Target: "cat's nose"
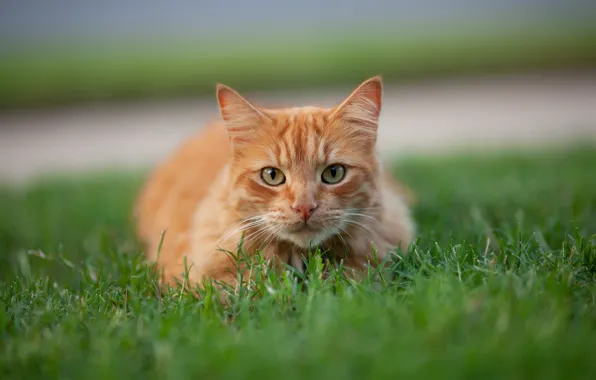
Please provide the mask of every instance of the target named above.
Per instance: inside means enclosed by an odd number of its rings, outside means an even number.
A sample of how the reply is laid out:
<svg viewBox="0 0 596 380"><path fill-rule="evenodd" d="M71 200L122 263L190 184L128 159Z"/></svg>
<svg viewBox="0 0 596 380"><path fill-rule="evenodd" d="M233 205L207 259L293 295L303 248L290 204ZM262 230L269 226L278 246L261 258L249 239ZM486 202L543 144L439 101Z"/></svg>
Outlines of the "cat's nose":
<svg viewBox="0 0 596 380"><path fill-rule="evenodd" d="M313 204L298 204L293 206L293 208L296 212L300 214L301 217L305 222L309 220L312 214L317 207L317 205Z"/></svg>

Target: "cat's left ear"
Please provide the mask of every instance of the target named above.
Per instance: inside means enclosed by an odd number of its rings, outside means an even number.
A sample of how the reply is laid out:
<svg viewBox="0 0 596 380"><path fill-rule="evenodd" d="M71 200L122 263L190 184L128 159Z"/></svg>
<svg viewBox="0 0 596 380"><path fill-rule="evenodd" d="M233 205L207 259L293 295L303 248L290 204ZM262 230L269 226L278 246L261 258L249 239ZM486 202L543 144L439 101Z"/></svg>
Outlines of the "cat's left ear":
<svg viewBox="0 0 596 380"><path fill-rule="evenodd" d="M334 110L333 115L339 118L345 123L349 124L361 132L368 134L376 135L382 102L382 91L383 93L382 79L380 76L376 76L363 82L339 105Z"/></svg>
<svg viewBox="0 0 596 380"><path fill-rule="evenodd" d="M235 142L243 141L248 139L254 130L263 120L267 118L260 110L239 94L233 89L222 84L217 84L216 94L222 119L225 121L226 127L231 140Z"/></svg>

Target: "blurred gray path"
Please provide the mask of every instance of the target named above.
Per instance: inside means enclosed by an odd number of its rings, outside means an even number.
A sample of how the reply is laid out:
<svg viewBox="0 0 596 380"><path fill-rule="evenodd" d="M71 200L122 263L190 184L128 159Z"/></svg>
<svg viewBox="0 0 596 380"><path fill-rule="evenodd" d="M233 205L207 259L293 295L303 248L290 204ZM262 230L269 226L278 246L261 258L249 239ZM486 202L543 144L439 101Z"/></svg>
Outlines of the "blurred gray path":
<svg viewBox="0 0 596 380"><path fill-rule="evenodd" d="M430 81L425 84L392 85L386 87L381 124L379 147L384 154L430 153L452 149L481 149L526 144L535 144L581 138L596 141L596 73L591 74L515 76L437 81ZM100 105L41 111L23 111L0 115L0 181L20 181L51 172L66 172L113 167L137 167L152 164L163 157L187 136L195 132L209 119L217 116L215 98L157 102L125 103L113 105ZM332 105L348 94L350 88L294 93L246 94L257 103L312 104Z"/></svg>

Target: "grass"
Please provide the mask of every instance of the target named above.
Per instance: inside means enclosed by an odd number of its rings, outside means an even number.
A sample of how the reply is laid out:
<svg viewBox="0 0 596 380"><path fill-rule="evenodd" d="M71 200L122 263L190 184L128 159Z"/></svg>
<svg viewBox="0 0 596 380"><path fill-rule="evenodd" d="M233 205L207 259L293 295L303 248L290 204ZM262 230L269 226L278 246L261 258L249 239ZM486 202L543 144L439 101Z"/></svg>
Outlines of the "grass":
<svg viewBox="0 0 596 380"><path fill-rule="evenodd" d="M223 308L208 298L196 300L178 291L161 293L142 259L127 216L141 176L109 174L69 180L52 178L21 189L2 188L0 200L0 376L5 379L59 378L63 379L174 378L342 379L359 378L474 378L525 379L594 378L596 339L596 178L594 171L596 151L592 146L534 152L403 160L394 169L420 196L415 212L420 234L418 244L391 265L395 278L379 278L374 272L362 283L350 283L339 275L321 281L319 260L310 261L305 287L288 274L260 277L249 291L233 297L231 307Z"/></svg>
<svg viewBox="0 0 596 380"><path fill-rule="evenodd" d="M84 101L100 101L114 99L164 97L213 93L215 82L229 82L243 91L351 84L380 73L388 80L505 71L592 68L596 66L596 27L580 23L569 25L524 22L494 26L452 27L416 33L404 33L351 31L340 35L321 34L309 39L280 37L248 42L188 41L140 43L123 40L113 44L86 41L53 43L25 52L19 44L5 51L0 62L0 108L44 106Z"/></svg>

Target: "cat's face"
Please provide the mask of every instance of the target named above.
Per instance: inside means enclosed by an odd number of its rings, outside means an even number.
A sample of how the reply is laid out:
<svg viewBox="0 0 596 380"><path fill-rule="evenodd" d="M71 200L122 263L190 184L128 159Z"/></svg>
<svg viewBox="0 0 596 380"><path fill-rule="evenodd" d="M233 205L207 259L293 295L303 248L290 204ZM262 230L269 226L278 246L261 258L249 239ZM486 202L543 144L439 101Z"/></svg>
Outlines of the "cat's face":
<svg viewBox="0 0 596 380"><path fill-rule="evenodd" d="M254 227L252 238L270 240L280 239L291 242L302 248L312 247L351 227L362 227L361 218L370 218L376 203L378 172L378 163L375 153L376 132L381 102L381 83L379 78L374 78L360 85L340 106L329 109L309 107L275 110L258 109L227 87L218 87L218 101L231 138L233 154L230 166L232 200L248 225Z"/></svg>

